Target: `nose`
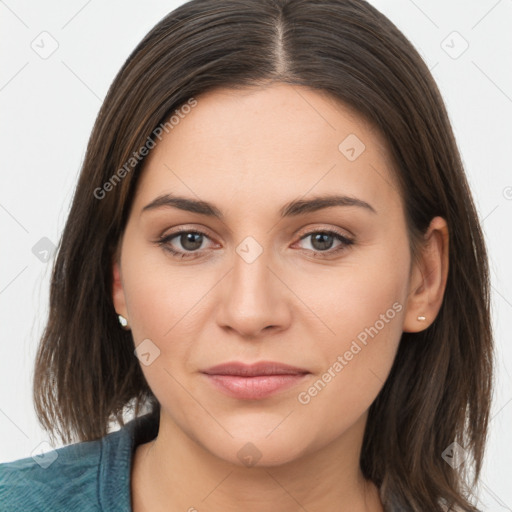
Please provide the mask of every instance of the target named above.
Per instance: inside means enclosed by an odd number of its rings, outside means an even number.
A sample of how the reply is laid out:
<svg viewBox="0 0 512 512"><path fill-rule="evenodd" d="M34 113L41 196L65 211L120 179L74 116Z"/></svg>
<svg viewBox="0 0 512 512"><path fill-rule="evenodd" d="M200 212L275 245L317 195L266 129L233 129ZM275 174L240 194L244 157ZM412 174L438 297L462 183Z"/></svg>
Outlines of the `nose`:
<svg viewBox="0 0 512 512"><path fill-rule="evenodd" d="M233 259L233 267L226 277L222 280L220 290L220 302L217 312L217 322L224 330L232 330L244 338L257 339L267 335L272 331L279 332L288 328L291 320L291 292L273 261L270 252L263 251L256 259L246 258L243 252L235 253Z"/></svg>

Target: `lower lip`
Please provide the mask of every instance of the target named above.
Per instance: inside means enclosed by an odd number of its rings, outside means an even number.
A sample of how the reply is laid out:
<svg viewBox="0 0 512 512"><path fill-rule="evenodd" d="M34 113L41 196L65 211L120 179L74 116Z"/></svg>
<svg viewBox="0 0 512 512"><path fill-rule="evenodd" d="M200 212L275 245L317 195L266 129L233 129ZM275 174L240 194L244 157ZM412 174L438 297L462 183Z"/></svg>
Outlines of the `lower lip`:
<svg viewBox="0 0 512 512"><path fill-rule="evenodd" d="M209 381L218 389L228 395L239 399L254 400L263 399L273 394L290 388L301 382L308 374L274 375L266 375L250 377L246 377L227 375L215 375L205 374Z"/></svg>

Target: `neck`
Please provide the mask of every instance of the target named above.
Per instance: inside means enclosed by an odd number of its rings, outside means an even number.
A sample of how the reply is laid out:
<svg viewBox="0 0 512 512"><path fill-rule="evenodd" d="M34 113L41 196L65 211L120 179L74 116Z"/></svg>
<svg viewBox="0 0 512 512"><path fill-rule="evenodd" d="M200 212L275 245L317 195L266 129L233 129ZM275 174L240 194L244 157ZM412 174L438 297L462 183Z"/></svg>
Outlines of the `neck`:
<svg viewBox="0 0 512 512"><path fill-rule="evenodd" d="M278 510L284 512L317 511L383 512L376 485L364 479L359 466L359 457L366 416L339 438L313 453L306 453L285 464L247 467L234 464L217 457L190 438L166 415L161 414L159 432L155 440L139 446L135 452L132 470L132 494L133 512L180 510L193 512L205 510L216 512Z"/></svg>

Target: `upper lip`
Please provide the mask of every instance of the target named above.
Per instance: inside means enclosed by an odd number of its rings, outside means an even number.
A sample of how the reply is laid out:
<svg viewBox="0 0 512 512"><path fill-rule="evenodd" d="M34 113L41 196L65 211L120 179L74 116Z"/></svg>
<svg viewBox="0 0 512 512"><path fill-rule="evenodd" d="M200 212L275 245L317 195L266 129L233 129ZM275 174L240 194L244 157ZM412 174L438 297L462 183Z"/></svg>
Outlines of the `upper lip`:
<svg viewBox="0 0 512 512"><path fill-rule="evenodd" d="M250 364L246 364L241 362L230 362L217 365L201 371L204 373L211 375L227 375L248 377L266 375L293 375L310 373L308 370L278 362L265 361Z"/></svg>

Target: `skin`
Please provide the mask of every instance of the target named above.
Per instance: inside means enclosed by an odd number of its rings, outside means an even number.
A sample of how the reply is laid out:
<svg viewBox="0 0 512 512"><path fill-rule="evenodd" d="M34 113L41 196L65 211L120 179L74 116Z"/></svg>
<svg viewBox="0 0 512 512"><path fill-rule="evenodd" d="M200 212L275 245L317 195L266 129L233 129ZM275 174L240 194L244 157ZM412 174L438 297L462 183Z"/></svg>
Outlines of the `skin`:
<svg viewBox="0 0 512 512"><path fill-rule="evenodd" d="M113 298L116 311L128 319L135 346L147 338L161 351L158 357L142 370L162 409L157 439L137 447L134 457L131 486L134 512L167 510L228 511L382 511L376 487L364 479L358 464L368 410L389 374L403 331L417 332L430 326L441 307L448 269L448 231L444 218L432 219L419 262L411 261L403 207L385 142L376 130L355 113L321 92L285 84L274 84L265 88L213 91L198 97L198 105L152 149L144 169L113 267ZM228 361L256 362L265 360L277 361L307 369L310 373L300 385L259 400L240 400L221 393L207 382L200 370ZM308 404L299 403L298 395L312 386L349 348L360 332L376 323L396 302L403 307L378 332ZM355 206L337 206L282 219L278 211L289 201L337 192L369 202L377 213ZM222 220L168 206L142 212L143 207L165 192L213 203L225 215ZM202 230L206 235L191 259L177 259L155 242L160 237L181 230ZM335 229L355 242L336 253L342 243L335 238L323 249L310 234ZM352 162L337 147L351 133L365 143L365 150ZM250 264L235 251L247 236L254 238L264 251ZM245 465L236 454L251 442L261 457L254 466ZM178 235L166 244L187 253Z"/></svg>

